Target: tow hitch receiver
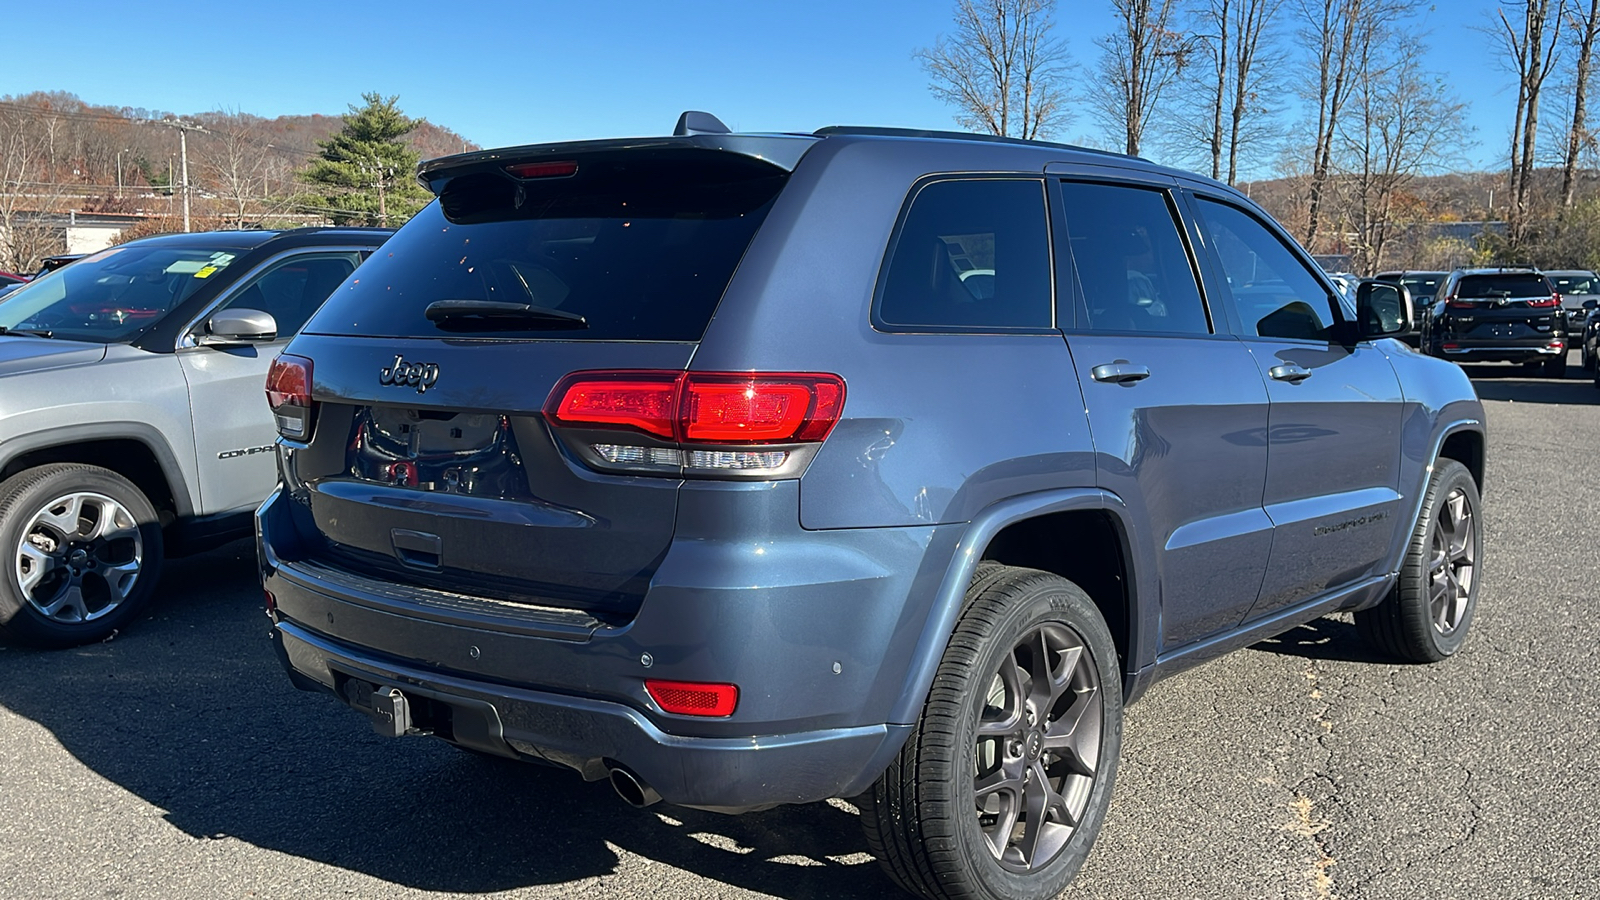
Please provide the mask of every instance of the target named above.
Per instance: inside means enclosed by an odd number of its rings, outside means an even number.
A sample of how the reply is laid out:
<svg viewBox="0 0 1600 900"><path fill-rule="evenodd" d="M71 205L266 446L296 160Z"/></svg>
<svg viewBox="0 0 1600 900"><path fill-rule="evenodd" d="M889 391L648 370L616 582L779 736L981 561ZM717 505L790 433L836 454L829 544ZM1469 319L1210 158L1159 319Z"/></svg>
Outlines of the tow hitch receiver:
<svg viewBox="0 0 1600 900"><path fill-rule="evenodd" d="M340 685L340 692L348 704L369 717L376 733L388 737L396 737L418 732L410 700L400 689L392 686L376 684L351 677L345 677Z"/></svg>
<svg viewBox="0 0 1600 900"><path fill-rule="evenodd" d="M386 737L401 737L413 728L408 700L402 692L396 688L381 686L370 694L371 708L369 712L375 732Z"/></svg>

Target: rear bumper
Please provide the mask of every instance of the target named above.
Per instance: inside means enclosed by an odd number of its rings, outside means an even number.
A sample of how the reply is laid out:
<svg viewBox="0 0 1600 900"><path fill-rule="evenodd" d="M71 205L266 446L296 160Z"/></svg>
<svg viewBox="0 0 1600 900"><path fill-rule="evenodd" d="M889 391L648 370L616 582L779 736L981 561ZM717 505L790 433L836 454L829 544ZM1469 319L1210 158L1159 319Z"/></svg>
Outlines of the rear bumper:
<svg viewBox="0 0 1600 900"><path fill-rule="evenodd" d="M1537 344L1477 343L1463 341L1454 347L1441 347L1440 352L1446 358L1461 361L1483 361L1522 362L1564 357L1570 347L1563 338L1560 348L1549 347L1547 339Z"/></svg>
<svg viewBox="0 0 1600 900"><path fill-rule="evenodd" d="M743 812L785 803L801 803L859 793L871 784L903 742L910 726L877 725L745 738L684 737L664 732L638 711L622 704L478 682L380 661L321 636L303 626L280 618L272 635L280 660L300 688L325 690L350 703L340 688L351 678L401 690L414 704L420 698L451 708L451 740L480 751L553 763L572 768L589 780L603 779L612 765L625 767L669 803L724 812Z"/></svg>
<svg viewBox="0 0 1600 900"><path fill-rule="evenodd" d="M295 502L279 491L262 506L257 519L258 553L264 587L273 595L273 637L282 663L298 687L326 691L359 710L376 687L397 689L450 724L417 729L486 752L564 765L593 780L620 765L672 803L726 812L855 795L869 787L903 744L910 726L885 721L901 696L925 611L912 599L937 593L918 581L937 527L868 530L804 533L796 523L794 487L751 485L708 488L680 508L680 536L656 573L638 618L614 627L566 611L514 608L367 579L298 559ZM737 683L740 705L729 719L708 719L665 714L644 690L644 678ZM738 505L745 525L768 540L723 543L704 536L696 522L726 524L733 512L723 504Z"/></svg>

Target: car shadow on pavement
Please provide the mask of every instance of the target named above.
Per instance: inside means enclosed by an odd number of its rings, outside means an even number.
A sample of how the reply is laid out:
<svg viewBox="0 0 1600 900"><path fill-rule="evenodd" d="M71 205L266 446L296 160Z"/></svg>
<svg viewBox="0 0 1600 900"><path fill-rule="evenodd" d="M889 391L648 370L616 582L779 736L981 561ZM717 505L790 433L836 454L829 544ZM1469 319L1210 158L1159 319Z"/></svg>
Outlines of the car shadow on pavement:
<svg viewBox="0 0 1600 900"><path fill-rule="evenodd" d="M825 803L731 817L661 805L642 811L625 806L606 783L585 783L574 773L475 756L426 738L386 739L373 734L366 721L326 696L294 691L271 653L249 544L241 543L169 564L158 599L148 614L110 642L69 651L43 652L0 644L0 705L49 729L64 748L94 772L164 811L167 822L197 839L230 838L418 889L456 893L484 893L608 876L618 870L620 850L736 887L783 897L880 897L896 891L869 856L854 811Z"/></svg>
<svg viewBox="0 0 1600 900"><path fill-rule="evenodd" d="M1395 660L1371 647L1357 632L1353 623L1344 618L1323 617L1297 626L1281 634L1252 645L1253 649L1284 655L1326 661L1386 664L1393 664Z"/></svg>
<svg viewBox="0 0 1600 900"><path fill-rule="evenodd" d="M1567 377L1560 379L1544 378L1529 374L1518 365L1463 365L1464 370L1472 380L1480 398L1486 400L1575 405L1600 405L1600 389L1596 388L1591 374L1583 371L1576 366L1569 366Z"/></svg>

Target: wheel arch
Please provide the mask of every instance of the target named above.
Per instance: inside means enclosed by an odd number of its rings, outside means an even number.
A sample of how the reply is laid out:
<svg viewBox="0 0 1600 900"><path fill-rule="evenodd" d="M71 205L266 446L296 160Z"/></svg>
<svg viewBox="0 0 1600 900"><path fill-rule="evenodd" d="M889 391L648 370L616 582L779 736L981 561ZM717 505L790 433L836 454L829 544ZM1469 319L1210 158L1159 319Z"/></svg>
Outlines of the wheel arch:
<svg viewBox="0 0 1600 900"><path fill-rule="evenodd" d="M136 422L116 422L68 426L25 434L0 444L0 480L40 465L55 463L80 463L98 466L116 472L135 484L161 513L169 513L172 519L185 519L194 516L195 505L179 462L165 438L152 425Z"/></svg>
<svg viewBox="0 0 1600 900"><path fill-rule="evenodd" d="M1156 592L1138 582L1149 570L1139 565L1141 537L1121 499L1097 488L1055 490L1006 499L987 508L971 521L957 544L920 637L914 663L890 719L894 723L914 722L923 705L941 658L965 604L965 594L979 562L990 558L1004 564L1043 570L1068 578L1085 591L1099 608L1117 647L1125 701L1137 695L1138 672L1148 666L1158 614L1150 608Z"/></svg>

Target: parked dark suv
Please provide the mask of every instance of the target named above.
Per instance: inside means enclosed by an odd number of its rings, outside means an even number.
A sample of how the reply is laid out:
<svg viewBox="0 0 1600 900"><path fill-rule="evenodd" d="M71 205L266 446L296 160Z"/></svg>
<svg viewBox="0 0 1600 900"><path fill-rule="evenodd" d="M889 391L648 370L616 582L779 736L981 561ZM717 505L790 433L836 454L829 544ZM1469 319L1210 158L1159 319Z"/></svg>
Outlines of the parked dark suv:
<svg viewBox="0 0 1600 900"><path fill-rule="evenodd" d="M419 178L438 195L327 304L275 364L267 387L280 424L283 485L258 513L260 559L276 647L297 686L333 693L388 735L429 734L482 753L553 763L612 783L625 800L734 812L854 796L872 848L901 886L932 898L1054 896L1081 865L1108 807L1125 707L1154 680L1335 610L1354 610L1360 629L1386 651L1411 660L1442 660L1464 642L1477 599L1485 414L1462 371L1389 340L1410 326L1404 289L1366 282L1347 304L1294 241L1236 190L1127 157L1043 143L885 129L829 128L810 135L737 135L690 114L673 137L541 145L458 155L423 164Z"/></svg>
<svg viewBox="0 0 1600 900"><path fill-rule="evenodd" d="M1456 269L1447 277L1422 325L1422 348L1426 353L1460 362L1515 362L1542 370L1544 375L1560 379L1566 372L1568 346L1565 317L1559 296L1545 275L1533 268Z"/></svg>

